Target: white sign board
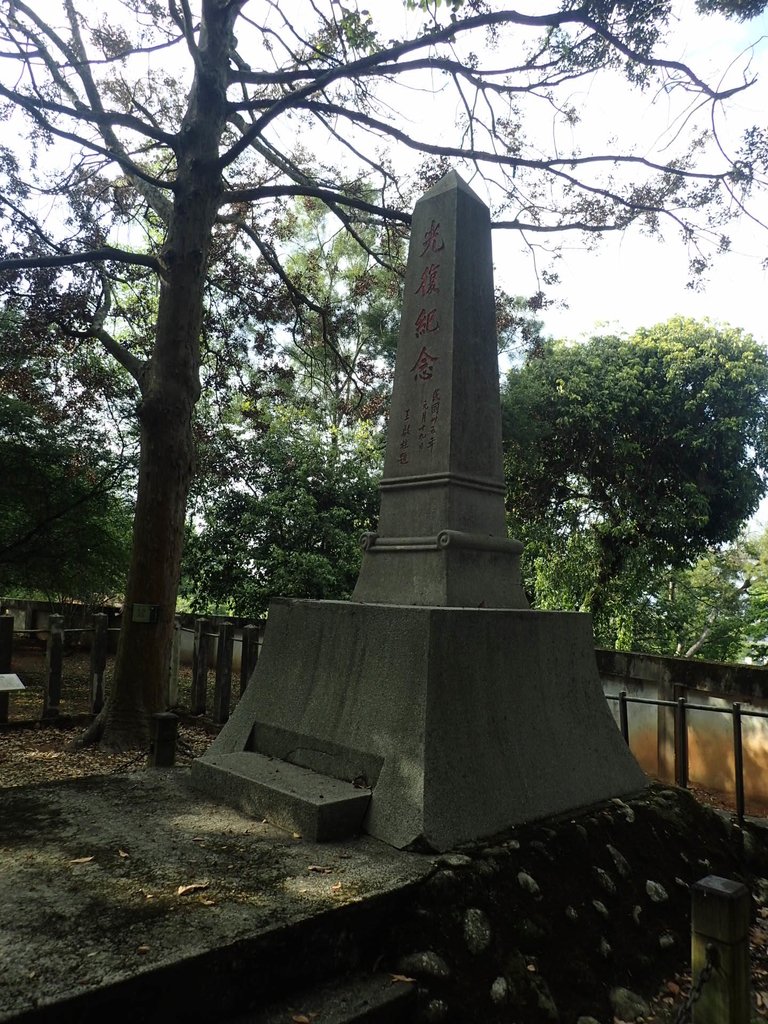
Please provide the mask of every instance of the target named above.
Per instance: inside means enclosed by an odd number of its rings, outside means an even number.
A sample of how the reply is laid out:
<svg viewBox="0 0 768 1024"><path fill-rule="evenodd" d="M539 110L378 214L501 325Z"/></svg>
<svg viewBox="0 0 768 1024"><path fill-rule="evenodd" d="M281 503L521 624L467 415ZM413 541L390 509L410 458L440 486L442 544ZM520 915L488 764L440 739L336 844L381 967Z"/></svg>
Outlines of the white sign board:
<svg viewBox="0 0 768 1024"><path fill-rule="evenodd" d="M26 689L17 674L4 674L0 673L0 692L19 690Z"/></svg>

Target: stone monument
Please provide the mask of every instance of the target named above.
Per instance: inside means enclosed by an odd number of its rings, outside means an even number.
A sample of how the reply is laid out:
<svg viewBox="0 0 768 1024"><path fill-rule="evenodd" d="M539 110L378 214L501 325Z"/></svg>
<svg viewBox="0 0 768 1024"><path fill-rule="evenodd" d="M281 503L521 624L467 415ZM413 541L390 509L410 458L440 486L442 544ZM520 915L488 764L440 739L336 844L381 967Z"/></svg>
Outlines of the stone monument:
<svg viewBox="0 0 768 1024"><path fill-rule="evenodd" d="M520 580L521 545L506 534L489 211L454 171L421 197L414 210L377 533L363 537L363 564L351 602L273 601L259 664L232 717L207 753L192 765L193 783L206 792L314 840L340 838L361 829L397 847L445 850L463 841L492 835L515 824L565 812L641 790L647 781L614 725L597 674L589 615L529 610Z"/></svg>

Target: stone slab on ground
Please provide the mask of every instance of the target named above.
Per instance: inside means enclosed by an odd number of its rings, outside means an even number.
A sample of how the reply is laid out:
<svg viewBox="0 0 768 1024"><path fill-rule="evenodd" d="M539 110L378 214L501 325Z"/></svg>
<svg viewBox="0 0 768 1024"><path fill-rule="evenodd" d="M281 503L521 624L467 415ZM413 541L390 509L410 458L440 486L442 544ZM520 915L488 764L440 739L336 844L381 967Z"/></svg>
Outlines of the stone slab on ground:
<svg viewBox="0 0 768 1024"><path fill-rule="evenodd" d="M3 790L0 830L0 1021L36 1022L157 1021L212 1021L233 1017L299 986L313 985L358 966L408 900L411 887L433 871L433 858L398 852L366 836L341 844L316 844L203 798L188 787L188 770L176 768Z"/></svg>
<svg viewBox="0 0 768 1024"><path fill-rule="evenodd" d="M214 774L216 791L223 794L224 801L247 814L256 814L274 824L292 831L299 831L307 840L324 842L356 835L361 832L363 820L370 804L370 791L286 761L249 751L239 751L201 759L196 763L196 772L203 777L207 771Z"/></svg>

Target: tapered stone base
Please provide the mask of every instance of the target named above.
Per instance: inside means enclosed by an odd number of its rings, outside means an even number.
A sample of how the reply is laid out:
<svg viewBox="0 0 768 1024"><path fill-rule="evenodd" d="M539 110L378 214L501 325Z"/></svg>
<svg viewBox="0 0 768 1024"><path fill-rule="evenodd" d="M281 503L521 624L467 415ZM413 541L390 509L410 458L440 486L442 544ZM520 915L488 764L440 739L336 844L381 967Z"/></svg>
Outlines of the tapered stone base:
<svg viewBox="0 0 768 1024"><path fill-rule="evenodd" d="M332 602L289 601L273 603L259 665L234 713L193 775L194 784L225 801L230 787L215 766L225 754L252 750L373 791L363 830L396 847L421 846L444 851L462 842L491 835L516 824L550 816L642 790L647 780L624 743L609 712L597 674L589 616L579 614L498 609L438 608Z"/></svg>

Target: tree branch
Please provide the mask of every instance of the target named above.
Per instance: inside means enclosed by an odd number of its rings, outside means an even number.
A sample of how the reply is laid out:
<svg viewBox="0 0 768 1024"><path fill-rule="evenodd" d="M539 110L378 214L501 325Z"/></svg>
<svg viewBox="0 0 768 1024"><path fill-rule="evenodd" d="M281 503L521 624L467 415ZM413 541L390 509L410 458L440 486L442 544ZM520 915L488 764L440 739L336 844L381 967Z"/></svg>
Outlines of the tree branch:
<svg viewBox="0 0 768 1024"><path fill-rule="evenodd" d="M20 269L49 268L97 262L115 262L147 267L162 276L163 270L162 265L158 259L150 255L121 250L110 246L105 246L99 249L69 254L64 253L48 256L0 258L0 272L7 272Z"/></svg>
<svg viewBox="0 0 768 1024"><path fill-rule="evenodd" d="M257 201L264 199L291 196L304 196L318 198L329 204L337 204L407 224L411 223L411 214L383 205L378 205L324 188L307 185L279 185L277 186L258 186L253 188L228 190L222 196L220 205L242 202Z"/></svg>

